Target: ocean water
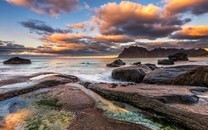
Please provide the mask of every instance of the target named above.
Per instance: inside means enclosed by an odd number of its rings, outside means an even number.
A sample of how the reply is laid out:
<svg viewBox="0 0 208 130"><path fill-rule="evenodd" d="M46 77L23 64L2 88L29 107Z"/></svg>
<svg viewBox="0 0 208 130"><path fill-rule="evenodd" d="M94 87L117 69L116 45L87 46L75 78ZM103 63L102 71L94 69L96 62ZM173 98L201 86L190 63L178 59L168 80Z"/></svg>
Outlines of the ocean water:
<svg viewBox="0 0 208 130"><path fill-rule="evenodd" d="M14 76L25 76L41 72L53 72L74 75L80 78L80 79L84 81L97 82L120 82L111 78L111 73L114 68L112 68L106 67L106 64L110 63L116 59L107 59L102 58L98 59L94 58L68 58L46 57L26 57L32 60L32 64L28 65L4 65L2 62L10 57L0 57L0 80L2 80L10 78ZM196 58L188 58L191 60L188 62L178 62L173 66L182 65L208 65L208 57L198 57ZM140 61L140 62L145 63L150 63L157 64L157 60L160 59L164 59L162 58L136 58L134 59L121 59L128 64L125 66L130 66L132 63Z"/></svg>

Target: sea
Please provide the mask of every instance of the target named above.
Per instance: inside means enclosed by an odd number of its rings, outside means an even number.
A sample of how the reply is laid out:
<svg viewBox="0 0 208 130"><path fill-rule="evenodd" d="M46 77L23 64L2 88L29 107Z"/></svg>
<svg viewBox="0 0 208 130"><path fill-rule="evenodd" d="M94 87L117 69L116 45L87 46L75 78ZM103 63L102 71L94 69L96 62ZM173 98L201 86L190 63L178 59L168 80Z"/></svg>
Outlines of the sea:
<svg viewBox="0 0 208 130"><path fill-rule="evenodd" d="M33 64L25 65L5 65L4 66L3 61L11 57L7 56L7 57L2 56L1 58L0 56L0 80L4 80L12 77L19 76L26 76L31 75L35 73L48 72L52 72L65 74L77 76L79 78L83 81L94 82L105 82L109 83L120 82L111 78L111 71L116 68L112 68L106 67L106 64L110 63L116 59L110 58L82 58L60 57L23 57L31 59L32 63ZM168 66L163 66L157 65L157 63L158 59L163 59L165 58L124 58L126 59L122 59L125 63L126 61L126 66L129 66L136 62L141 62L142 64L149 63L155 64L159 67L166 67ZM208 65L208 57L190 57L188 62L177 62L172 66L187 65Z"/></svg>

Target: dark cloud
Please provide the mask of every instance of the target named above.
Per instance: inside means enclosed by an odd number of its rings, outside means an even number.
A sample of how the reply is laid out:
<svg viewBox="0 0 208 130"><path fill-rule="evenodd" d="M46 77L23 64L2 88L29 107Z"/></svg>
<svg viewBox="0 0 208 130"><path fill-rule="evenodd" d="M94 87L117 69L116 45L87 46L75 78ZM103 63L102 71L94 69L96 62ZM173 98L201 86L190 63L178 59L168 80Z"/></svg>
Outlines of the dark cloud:
<svg viewBox="0 0 208 130"><path fill-rule="evenodd" d="M22 45L16 44L14 42L10 41L4 41L0 40L0 54L2 55L6 55L14 53L18 53L26 51L32 51L36 49L33 48L28 48Z"/></svg>
<svg viewBox="0 0 208 130"><path fill-rule="evenodd" d="M5 0L8 2L12 4L14 4L20 6L27 7L31 9L33 11L40 14L47 14L51 16L56 16L60 14L61 13L68 13L72 11L78 7L79 1L80 0L60 0L62 1L56 0Z"/></svg>
<svg viewBox="0 0 208 130"><path fill-rule="evenodd" d="M69 29L65 30L60 29L56 28L54 28L46 24L45 22L37 20L27 20L29 21L24 21L19 23L24 27L28 28L32 34L33 31L34 32L41 35L44 34L59 33L66 33L71 31Z"/></svg>

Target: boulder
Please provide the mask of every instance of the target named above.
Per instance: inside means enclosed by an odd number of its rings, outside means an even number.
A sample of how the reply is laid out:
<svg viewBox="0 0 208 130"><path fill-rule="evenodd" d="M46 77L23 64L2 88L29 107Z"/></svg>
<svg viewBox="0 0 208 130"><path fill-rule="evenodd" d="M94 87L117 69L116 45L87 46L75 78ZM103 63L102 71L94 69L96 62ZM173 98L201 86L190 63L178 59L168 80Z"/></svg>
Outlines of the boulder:
<svg viewBox="0 0 208 130"><path fill-rule="evenodd" d="M143 64L147 66L152 70L154 70L158 68L155 64L146 63L148 64Z"/></svg>
<svg viewBox="0 0 208 130"><path fill-rule="evenodd" d="M126 67L115 69L112 71L112 78L119 80L128 81L134 82L141 83L143 79L146 74L147 73L151 72L151 70L148 66L142 65L138 65L140 66L134 66Z"/></svg>
<svg viewBox="0 0 208 130"><path fill-rule="evenodd" d="M184 65L186 66L167 67L157 69L149 73L145 76L143 81L144 83L153 84L166 84L181 85L200 86L208 86L208 66L189 65Z"/></svg>
<svg viewBox="0 0 208 130"><path fill-rule="evenodd" d="M31 60L27 59L25 59L18 57L14 57L12 58L7 60L2 63L7 64L31 64Z"/></svg>
<svg viewBox="0 0 208 130"><path fill-rule="evenodd" d="M173 60L165 59L161 59L163 60L158 60L158 64L161 65L174 65L174 61Z"/></svg>
<svg viewBox="0 0 208 130"><path fill-rule="evenodd" d="M177 53L173 55L169 55L168 57L170 60L177 61L188 61L189 59L188 60L188 55L185 53Z"/></svg>
<svg viewBox="0 0 208 130"><path fill-rule="evenodd" d="M137 62L133 63L133 65L140 65L142 63L140 62Z"/></svg>
<svg viewBox="0 0 208 130"><path fill-rule="evenodd" d="M127 64L120 59L118 59L109 64L106 65L109 67L119 67L123 65L125 65Z"/></svg>

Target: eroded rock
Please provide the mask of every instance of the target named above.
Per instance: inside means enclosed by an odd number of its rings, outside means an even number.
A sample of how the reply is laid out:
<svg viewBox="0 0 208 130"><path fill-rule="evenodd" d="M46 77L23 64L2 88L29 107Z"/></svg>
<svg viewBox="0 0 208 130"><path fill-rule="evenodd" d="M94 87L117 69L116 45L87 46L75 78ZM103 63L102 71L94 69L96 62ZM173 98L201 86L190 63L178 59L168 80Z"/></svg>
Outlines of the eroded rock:
<svg viewBox="0 0 208 130"><path fill-rule="evenodd" d="M111 88L107 87L111 84L90 84L88 88L101 95L109 99L128 103L144 110L154 112L165 117L165 119L173 123L175 123L187 129L202 130L208 129L208 123L207 125L208 115L207 111L208 109L208 102L204 101L203 103L199 102L198 98L189 90L194 88L190 88L190 86L184 86L152 85L142 84L130 85L126 87L119 85L115 88Z"/></svg>

